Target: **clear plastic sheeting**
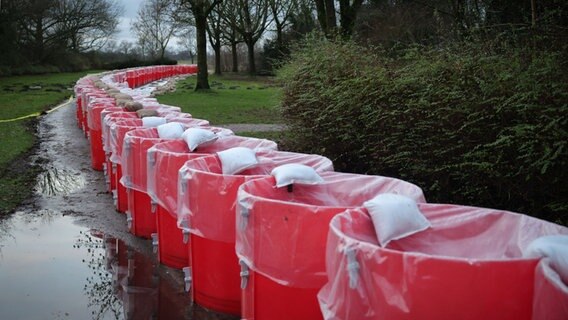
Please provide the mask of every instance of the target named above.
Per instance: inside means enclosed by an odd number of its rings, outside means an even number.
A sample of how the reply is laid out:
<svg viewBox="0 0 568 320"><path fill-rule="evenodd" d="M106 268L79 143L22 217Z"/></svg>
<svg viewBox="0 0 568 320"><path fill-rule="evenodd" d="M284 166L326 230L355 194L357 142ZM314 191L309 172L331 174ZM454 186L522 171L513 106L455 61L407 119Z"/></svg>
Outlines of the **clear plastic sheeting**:
<svg viewBox="0 0 568 320"><path fill-rule="evenodd" d="M293 190L286 188L275 188L275 181L273 177L264 178L250 181L242 185L238 195L238 205L236 217L236 254L253 270L282 285L300 288L320 288L327 280L325 269L325 252L324 247L327 235L329 222L333 217L349 208L360 206L366 201L381 193L397 193L421 202L425 201L422 190L411 183L388 177L329 172L320 173L325 182L318 185L293 185Z"/></svg>
<svg viewBox="0 0 568 320"><path fill-rule="evenodd" d="M564 283L556 271L551 268L548 259L542 259L539 263L535 271L534 294L534 299L532 305L532 320L563 320L568 319L568 284Z"/></svg>
<svg viewBox="0 0 568 320"><path fill-rule="evenodd" d="M101 118L100 116L102 111L106 109L112 107L116 107L114 98L95 98L87 107L87 121L89 129L97 131L101 131Z"/></svg>
<svg viewBox="0 0 568 320"><path fill-rule="evenodd" d="M256 156L259 164L236 175L222 175L221 163L217 154L188 161L180 170L179 174L178 203L178 226L188 226L191 233L212 240L235 244L235 218L238 188L244 183L251 180L269 176L272 169L284 164L295 163L313 167L317 172L333 171L333 164L328 158L318 155L285 152L265 149L257 151Z"/></svg>
<svg viewBox="0 0 568 320"><path fill-rule="evenodd" d="M122 164L122 153L124 141L124 138L127 132L143 126L143 119L117 119L110 127L110 145L111 155L110 160L115 163ZM199 120L195 122L190 117L186 118L178 118L179 113L167 113L159 115L163 115L167 122L195 123L208 124L208 122L204 120Z"/></svg>
<svg viewBox="0 0 568 320"><path fill-rule="evenodd" d="M300 163L311 167L320 172L333 170L332 161L322 156L286 152L264 149L257 151L255 157L256 165L237 174L223 174L222 163L219 153L188 161L179 171L178 204L178 227L185 228L189 224L190 238L188 244L193 277L193 295L196 303L214 310L237 315L241 314L241 301L240 280L238 259L235 253L235 217L237 193L240 185L250 180L268 176L273 168L288 163Z"/></svg>
<svg viewBox="0 0 568 320"><path fill-rule="evenodd" d="M123 143L122 168L123 177L121 181L126 187L143 192L147 190L146 178L147 170L147 150L157 144L163 142L170 140L168 139L160 139L157 128L145 128L132 130L126 133ZM190 118L174 118L170 121L180 123L185 127L208 127L209 122L205 120Z"/></svg>
<svg viewBox="0 0 568 320"><path fill-rule="evenodd" d="M326 266L328 282L318 294L321 309L326 319L545 319L566 319L566 285L551 280L550 271L543 260L521 258L523 249L538 237L554 234L568 234L567 228L523 215L497 210L451 205L429 204L419 204L420 210L432 224L431 228L408 237L393 241L385 248L379 247L373 223L365 209L350 209L331 220L327 243L327 257Z"/></svg>
<svg viewBox="0 0 568 320"><path fill-rule="evenodd" d="M246 147L252 149L268 149L277 150L277 144L270 140L228 135L224 135L227 129L211 127L213 131L222 136L212 144L197 149L193 152L190 151L185 141L181 140L170 141L158 144L148 150L148 171L147 175L148 183L148 193L155 202L165 209L177 220L178 172L186 161L204 156L233 147Z"/></svg>
<svg viewBox="0 0 568 320"><path fill-rule="evenodd" d="M112 151L111 146L111 139L110 128L113 123L122 119L139 119L137 114L134 112L121 111L113 112L111 111L115 108L109 108L108 111L106 110L101 113L102 120L102 136L103 148L106 153L110 153ZM119 109L123 110L122 108Z"/></svg>

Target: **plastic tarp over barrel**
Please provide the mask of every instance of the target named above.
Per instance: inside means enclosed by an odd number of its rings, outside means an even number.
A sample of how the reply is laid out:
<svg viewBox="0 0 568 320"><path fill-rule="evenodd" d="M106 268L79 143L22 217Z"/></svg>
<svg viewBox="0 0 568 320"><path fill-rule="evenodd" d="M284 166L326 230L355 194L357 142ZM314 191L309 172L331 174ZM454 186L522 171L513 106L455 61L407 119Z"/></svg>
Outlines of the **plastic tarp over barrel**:
<svg viewBox="0 0 568 320"><path fill-rule="evenodd" d="M252 180L242 185L239 191L236 221L236 252L241 261L243 275L249 275L242 278L242 319L315 319L322 318L316 294L327 281L325 266L325 245L330 221L333 217L349 208L357 207L381 193L395 193L406 196L420 202L425 202L422 190L413 184L393 178L332 172L325 172L320 175L325 182L318 185L308 185L294 184L292 193L285 188L276 188L274 177Z"/></svg>
<svg viewBox="0 0 568 320"><path fill-rule="evenodd" d="M194 152L190 151L184 140L177 140L161 143L148 150L148 193L157 205L157 219L159 251L159 258L160 262L171 267L180 269L187 266L188 256L187 248L183 240L183 231L177 227L177 205L179 169L183 166L186 161L207 155L233 147L246 147L252 149L261 149L266 148L276 150L277 146L275 142L269 140L235 136L223 136L211 144L198 148Z"/></svg>
<svg viewBox="0 0 568 320"><path fill-rule="evenodd" d="M115 172L113 172L113 165L110 160L111 152L111 136L110 129L111 125L120 119L138 119L138 115L134 112L118 111L112 112L113 108L108 108L101 112L102 124L102 139L103 149L105 153L105 158L106 164L103 169L107 177L108 192L111 192L116 189L116 181Z"/></svg>
<svg viewBox="0 0 568 320"><path fill-rule="evenodd" d="M91 164L92 168L99 171L103 171L103 165L105 162L105 153L103 148L101 114L105 109L114 108L115 106L114 99L110 98L97 98L89 104L87 113L88 119L87 119L89 130L89 134L91 157Z"/></svg>
<svg viewBox="0 0 568 320"><path fill-rule="evenodd" d="M365 209L351 209L337 216L331 221L327 244L327 272L329 280L318 295L325 319L473 319L517 320L530 319L567 319L568 289L561 295L558 290L547 286L547 265L539 265L539 260L523 258L522 252L533 240L542 236L556 234L568 234L567 228L523 215L497 210L451 205L429 204L419 204L420 210L432 224L431 228L408 237L390 242L385 248L379 247L373 223ZM533 304L533 299L539 300L540 307Z"/></svg>
<svg viewBox="0 0 568 320"><path fill-rule="evenodd" d="M122 177L120 182L127 188L128 209L127 218L129 229L134 235L146 238L150 238L152 233L156 233L156 220L154 216L151 212L151 203L150 198L147 193L147 150L156 144L167 141L167 139L161 139L156 128L146 128L142 129L137 129L127 132L124 139L122 162ZM209 122L205 120L189 118L181 118L174 121L181 123L186 127L208 126Z"/></svg>
<svg viewBox="0 0 568 320"><path fill-rule="evenodd" d="M139 127L143 126L143 119L125 119L123 120L118 120L113 124L111 126L111 132L110 136L111 140L111 153L110 160L113 166L116 165L116 178L117 211L122 212L126 212L128 208L128 202L127 191L123 184L118 183L122 177L122 163L124 140L126 133ZM170 113L162 113L159 115L163 115L167 122L186 121L191 121L190 118L177 118L175 117L181 114L176 112Z"/></svg>
<svg viewBox="0 0 568 320"><path fill-rule="evenodd" d="M250 180L269 176L272 169L281 165L293 163L307 165L319 172L333 171L333 163L324 156L268 150L258 150L256 154L258 165L234 175L223 175L222 165L217 154L188 161L180 170L180 188L178 188L178 226L188 226L191 234L189 245L189 253L192 277L192 292L194 300L200 305L217 311L240 315L241 304L240 280L238 259L235 253L235 221L237 192L240 185Z"/></svg>
<svg viewBox="0 0 568 320"><path fill-rule="evenodd" d="M95 87L91 87L82 91L81 116L80 114L81 122L81 127L84 132L87 138L89 133L88 116L88 111L89 107L93 100L100 98L109 98L106 92L102 90Z"/></svg>

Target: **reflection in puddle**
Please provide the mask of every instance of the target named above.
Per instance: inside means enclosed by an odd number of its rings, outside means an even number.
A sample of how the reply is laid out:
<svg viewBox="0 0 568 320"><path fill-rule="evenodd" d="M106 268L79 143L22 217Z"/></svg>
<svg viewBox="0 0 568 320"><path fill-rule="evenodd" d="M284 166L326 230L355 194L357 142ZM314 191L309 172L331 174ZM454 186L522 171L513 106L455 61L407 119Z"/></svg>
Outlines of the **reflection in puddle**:
<svg viewBox="0 0 568 320"><path fill-rule="evenodd" d="M83 187L86 181L84 176L79 172L72 171L67 169L63 169L55 167L49 167L37 177L36 192L48 196L64 195L70 193Z"/></svg>
<svg viewBox="0 0 568 320"><path fill-rule="evenodd" d="M17 213L10 220L10 237L0 238L1 253L0 261L0 319L181 319L188 318L189 300L187 296L174 289L167 280L161 278L157 272L155 264L143 255L129 248L121 241L73 224L72 218L59 215L46 220L40 219L31 219L23 213Z"/></svg>

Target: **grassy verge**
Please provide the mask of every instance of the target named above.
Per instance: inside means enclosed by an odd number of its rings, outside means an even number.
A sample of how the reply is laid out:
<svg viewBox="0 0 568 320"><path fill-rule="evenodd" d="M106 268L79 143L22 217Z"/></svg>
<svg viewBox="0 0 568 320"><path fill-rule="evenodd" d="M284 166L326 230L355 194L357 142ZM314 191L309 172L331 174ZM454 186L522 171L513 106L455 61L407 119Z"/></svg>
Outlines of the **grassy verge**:
<svg viewBox="0 0 568 320"><path fill-rule="evenodd" d="M31 154L32 149L36 142L35 130L37 121L31 118L9 122L0 122L0 215L11 211L31 194L39 168L30 166L27 159ZM74 93L69 90L79 78L90 72L79 72L77 73L64 73L40 75L5 77L0 78L0 120L12 119L47 110L70 96Z"/></svg>
<svg viewBox="0 0 568 320"><path fill-rule="evenodd" d="M158 100L162 103L181 107L184 112L191 113L194 117L208 120L213 124L244 123L256 124L263 123L268 124L281 123L281 117L277 107L281 98L281 88L273 83L272 79L260 77L255 79L233 75L225 75L221 76L213 76L209 78L211 90L207 92L194 92L195 78L191 77L178 83L176 91L159 96Z"/></svg>

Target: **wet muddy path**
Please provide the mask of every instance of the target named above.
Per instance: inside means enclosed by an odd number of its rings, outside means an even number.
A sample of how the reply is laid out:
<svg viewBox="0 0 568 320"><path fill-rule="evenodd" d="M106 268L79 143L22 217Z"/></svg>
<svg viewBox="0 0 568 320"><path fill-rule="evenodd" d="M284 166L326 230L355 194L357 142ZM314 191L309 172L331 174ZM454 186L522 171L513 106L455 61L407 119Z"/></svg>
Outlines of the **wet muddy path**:
<svg viewBox="0 0 568 320"><path fill-rule="evenodd" d="M0 319L229 319L230 317L210 312L190 303L188 294L183 292L183 277L182 272L158 265L150 241L134 237L126 229L126 217L114 210L112 197L106 192L103 173L91 170L88 144L81 131L75 126L74 105L69 104L43 117L39 124L40 149L32 161L39 163L47 169L38 178L35 201L19 209L14 215L0 220Z"/></svg>

